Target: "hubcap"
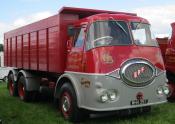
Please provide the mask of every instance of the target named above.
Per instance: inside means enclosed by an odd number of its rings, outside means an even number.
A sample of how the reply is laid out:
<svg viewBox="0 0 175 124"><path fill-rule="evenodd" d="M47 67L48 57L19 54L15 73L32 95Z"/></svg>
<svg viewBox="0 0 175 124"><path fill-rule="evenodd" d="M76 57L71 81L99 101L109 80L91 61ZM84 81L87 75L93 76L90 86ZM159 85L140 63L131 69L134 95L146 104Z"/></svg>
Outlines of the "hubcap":
<svg viewBox="0 0 175 124"><path fill-rule="evenodd" d="M23 99L24 97L24 85L21 83L20 82L18 89L19 87L19 92L18 90L20 98Z"/></svg>
<svg viewBox="0 0 175 124"><path fill-rule="evenodd" d="M70 101L68 97L66 96L64 96L63 99L62 109L66 112L68 112L70 108Z"/></svg>
<svg viewBox="0 0 175 124"><path fill-rule="evenodd" d="M71 114L72 104L71 97L68 92L64 92L61 99L61 110L64 117L65 118L69 118L70 114Z"/></svg>

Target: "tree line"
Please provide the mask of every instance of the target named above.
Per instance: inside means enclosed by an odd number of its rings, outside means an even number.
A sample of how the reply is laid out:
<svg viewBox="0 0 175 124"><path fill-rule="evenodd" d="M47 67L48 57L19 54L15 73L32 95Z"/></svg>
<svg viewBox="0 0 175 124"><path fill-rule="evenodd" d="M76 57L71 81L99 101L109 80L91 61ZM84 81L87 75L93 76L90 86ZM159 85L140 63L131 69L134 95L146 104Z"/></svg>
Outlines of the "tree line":
<svg viewBox="0 0 175 124"><path fill-rule="evenodd" d="M3 51L3 44L0 44L0 52Z"/></svg>

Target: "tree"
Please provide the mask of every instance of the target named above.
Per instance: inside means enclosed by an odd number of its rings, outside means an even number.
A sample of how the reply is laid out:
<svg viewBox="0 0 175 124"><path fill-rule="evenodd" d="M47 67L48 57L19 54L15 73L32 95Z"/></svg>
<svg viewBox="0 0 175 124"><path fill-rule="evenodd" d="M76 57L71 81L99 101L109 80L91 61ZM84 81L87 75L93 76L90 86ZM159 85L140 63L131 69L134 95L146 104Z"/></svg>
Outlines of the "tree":
<svg viewBox="0 0 175 124"><path fill-rule="evenodd" d="M0 52L3 51L3 44L0 44Z"/></svg>

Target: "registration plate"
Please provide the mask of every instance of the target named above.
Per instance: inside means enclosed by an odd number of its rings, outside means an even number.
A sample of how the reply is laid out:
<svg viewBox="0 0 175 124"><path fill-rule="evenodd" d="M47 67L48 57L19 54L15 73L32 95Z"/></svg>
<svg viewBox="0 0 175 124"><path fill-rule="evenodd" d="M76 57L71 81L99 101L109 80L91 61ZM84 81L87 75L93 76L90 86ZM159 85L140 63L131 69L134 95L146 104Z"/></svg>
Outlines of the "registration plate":
<svg viewBox="0 0 175 124"><path fill-rule="evenodd" d="M132 100L130 101L130 105L136 105L147 104L148 103L148 99L143 99L139 100Z"/></svg>

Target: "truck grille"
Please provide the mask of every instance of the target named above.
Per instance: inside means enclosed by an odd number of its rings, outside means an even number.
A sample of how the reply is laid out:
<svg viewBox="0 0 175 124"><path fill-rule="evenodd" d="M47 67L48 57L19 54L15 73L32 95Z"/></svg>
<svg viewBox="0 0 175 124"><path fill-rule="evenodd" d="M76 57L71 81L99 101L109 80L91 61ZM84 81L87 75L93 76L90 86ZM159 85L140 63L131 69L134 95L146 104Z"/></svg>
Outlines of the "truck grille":
<svg viewBox="0 0 175 124"><path fill-rule="evenodd" d="M151 63L146 60L140 59L133 59L131 60L130 60L124 63L120 71L120 74L123 81L127 84L131 86L140 87L145 86L151 83L152 80L154 79L155 75L156 72L154 67Z"/></svg>

